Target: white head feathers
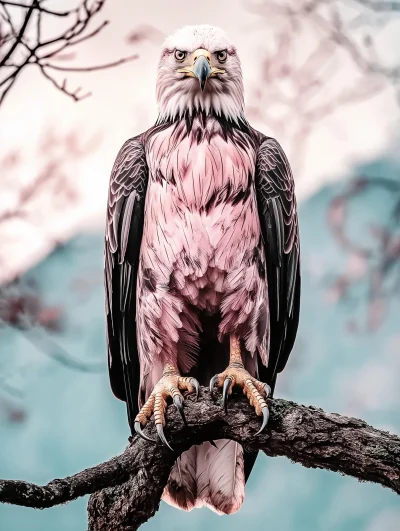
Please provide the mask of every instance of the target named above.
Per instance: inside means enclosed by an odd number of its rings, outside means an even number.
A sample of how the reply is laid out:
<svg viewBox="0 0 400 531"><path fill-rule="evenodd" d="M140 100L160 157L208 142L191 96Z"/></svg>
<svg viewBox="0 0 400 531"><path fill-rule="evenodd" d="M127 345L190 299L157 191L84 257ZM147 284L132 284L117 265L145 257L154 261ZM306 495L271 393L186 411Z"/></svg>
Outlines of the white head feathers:
<svg viewBox="0 0 400 531"><path fill-rule="evenodd" d="M183 27L166 39L160 60L157 79L157 98L159 109L159 120L172 119L178 118L187 113L191 115L196 111L204 110L207 114L215 113L235 122L244 117L244 99L241 66L235 48L222 29L207 25ZM226 73L216 75L208 79L203 92L200 87L199 80L194 77L189 77L177 71L182 67L189 66L193 60L193 53L198 49L206 50L210 55L211 67L222 68ZM217 57L224 57L216 53L226 51L226 57L222 63ZM178 52L185 52L183 60ZM180 60L177 60L176 51Z"/></svg>

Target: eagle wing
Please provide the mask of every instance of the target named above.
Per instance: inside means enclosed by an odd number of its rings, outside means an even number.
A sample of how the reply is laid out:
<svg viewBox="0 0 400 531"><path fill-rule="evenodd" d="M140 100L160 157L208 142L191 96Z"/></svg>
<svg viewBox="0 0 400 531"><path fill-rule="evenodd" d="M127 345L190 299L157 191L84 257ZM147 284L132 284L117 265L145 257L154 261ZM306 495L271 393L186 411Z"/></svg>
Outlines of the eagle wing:
<svg viewBox="0 0 400 531"><path fill-rule="evenodd" d="M268 138L263 141L258 150L256 164L255 184L260 222L265 249L270 319L270 340L268 368L260 367L260 376L274 388L276 375L284 369L294 343L298 326L300 303L300 254L298 224L296 201L294 193L294 181L289 163L279 143L274 138Z"/></svg>
<svg viewBox="0 0 400 531"><path fill-rule="evenodd" d="M113 392L117 398L126 401L129 421L132 431L134 419L138 410L138 397L140 377L139 362L136 333L136 292L137 276L144 220L144 210L148 179L148 170L143 143L139 139L133 138L125 142L118 154L113 167L110 180L105 241L105 293L107 328L107 338L110 382Z"/></svg>

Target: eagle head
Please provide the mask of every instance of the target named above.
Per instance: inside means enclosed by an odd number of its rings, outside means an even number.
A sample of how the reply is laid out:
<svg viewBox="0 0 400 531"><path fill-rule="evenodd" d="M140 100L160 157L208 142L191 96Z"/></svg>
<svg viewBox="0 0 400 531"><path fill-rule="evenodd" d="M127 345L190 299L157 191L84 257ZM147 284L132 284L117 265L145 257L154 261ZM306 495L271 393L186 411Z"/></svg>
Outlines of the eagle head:
<svg viewBox="0 0 400 531"><path fill-rule="evenodd" d="M157 79L157 97L160 121L177 119L187 114L191 115L199 111L203 111L207 114L213 113L217 115L236 122L244 117L244 100L242 74L239 59L235 48L222 29L208 25L185 26L167 38L164 44L159 65Z"/></svg>

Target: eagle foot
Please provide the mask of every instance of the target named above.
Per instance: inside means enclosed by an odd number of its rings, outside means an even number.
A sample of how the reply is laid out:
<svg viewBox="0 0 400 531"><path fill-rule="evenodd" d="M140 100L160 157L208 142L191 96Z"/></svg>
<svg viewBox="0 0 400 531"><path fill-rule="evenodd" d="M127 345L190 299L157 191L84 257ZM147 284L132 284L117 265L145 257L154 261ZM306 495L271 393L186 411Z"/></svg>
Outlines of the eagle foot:
<svg viewBox="0 0 400 531"><path fill-rule="evenodd" d="M180 391L185 389L189 392L195 391L197 400L199 392L199 383L195 378L189 377L184 377L179 374L178 370L170 366L166 366L163 375L159 381L155 386L149 397L137 415L134 422L134 428L136 433L145 440L152 442L157 442L145 434L142 429L147 423L153 413L157 432L159 438L169 449L173 451L164 434L164 429L166 422L165 417L165 413L167 406L167 399L171 398L180 415L186 427L187 425L183 407L184 399Z"/></svg>
<svg viewBox="0 0 400 531"><path fill-rule="evenodd" d="M232 390L236 386L241 388L251 404L255 409L257 416L263 416L262 426L256 435L262 432L268 422L269 416L269 410L265 399L269 396L271 389L269 385L259 381L255 378L251 376L241 363L235 362L229 365L227 369L223 372L214 376L210 382L210 392L212 396L215 385L223 390L222 395L225 412L227 412L227 402L228 396L232 394Z"/></svg>

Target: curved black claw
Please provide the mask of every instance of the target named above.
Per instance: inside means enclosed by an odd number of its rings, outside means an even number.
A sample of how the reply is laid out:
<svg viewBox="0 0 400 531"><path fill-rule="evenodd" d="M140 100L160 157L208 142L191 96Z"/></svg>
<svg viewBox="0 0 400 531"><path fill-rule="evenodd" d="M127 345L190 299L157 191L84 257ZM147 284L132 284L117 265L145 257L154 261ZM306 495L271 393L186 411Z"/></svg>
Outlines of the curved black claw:
<svg viewBox="0 0 400 531"><path fill-rule="evenodd" d="M232 382L232 378L230 378L229 376L224 380L223 389L223 393L222 397L223 401L223 406L226 414L227 412L227 403L228 391Z"/></svg>
<svg viewBox="0 0 400 531"><path fill-rule="evenodd" d="M187 428L187 423L184 412L183 405L183 400L181 396L179 395L175 395L173 398L173 402L176 408L180 414L184 424Z"/></svg>
<svg viewBox="0 0 400 531"><path fill-rule="evenodd" d="M138 436L147 441L155 443L156 441L153 439L147 436L142 430L141 425L139 421L135 421L134 424L134 429Z"/></svg>
<svg viewBox="0 0 400 531"><path fill-rule="evenodd" d="M213 399L213 389L216 382L218 378L218 375L215 375L211 378L209 387L211 396Z"/></svg>
<svg viewBox="0 0 400 531"><path fill-rule="evenodd" d="M156 424L156 427L158 435L161 441L172 451L173 451L173 449L169 444L166 438L165 437L162 424Z"/></svg>
<svg viewBox="0 0 400 531"><path fill-rule="evenodd" d="M190 381L190 382L193 386L195 388L196 396L196 400L198 399L199 393L199 383L196 379L192 377Z"/></svg>
<svg viewBox="0 0 400 531"><path fill-rule="evenodd" d="M265 406L262 408L263 420L262 425L260 429L256 434L257 435L261 433L264 429L269 419L269 410L267 406Z"/></svg>
<svg viewBox="0 0 400 531"><path fill-rule="evenodd" d="M267 384L265 384L264 387L265 398L268 398L271 392L271 387Z"/></svg>

